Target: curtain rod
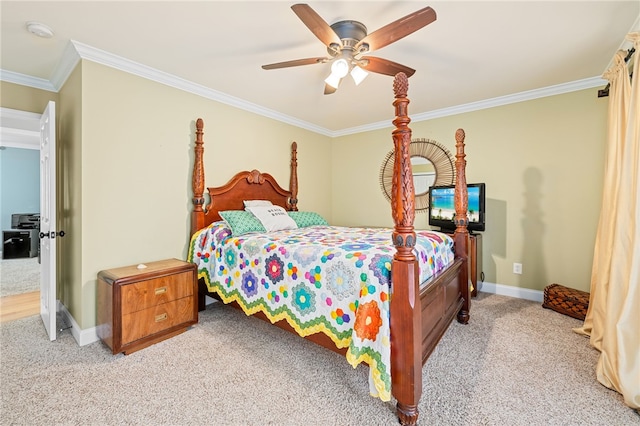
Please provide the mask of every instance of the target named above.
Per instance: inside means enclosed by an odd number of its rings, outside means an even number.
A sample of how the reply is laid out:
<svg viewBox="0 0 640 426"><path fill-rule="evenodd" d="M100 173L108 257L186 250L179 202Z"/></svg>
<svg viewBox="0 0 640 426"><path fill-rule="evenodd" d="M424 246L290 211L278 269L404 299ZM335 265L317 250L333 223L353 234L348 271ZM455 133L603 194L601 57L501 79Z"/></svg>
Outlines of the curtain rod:
<svg viewBox="0 0 640 426"><path fill-rule="evenodd" d="M604 89L598 90L598 98L603 97L607 97L609 94L610 83L608 83L606 87ZM624 62L627 63L635 52L635 48L630 48L627 52L627 54L624 59ZM632 78L633 74L633 73L629 74Z"/></svg>

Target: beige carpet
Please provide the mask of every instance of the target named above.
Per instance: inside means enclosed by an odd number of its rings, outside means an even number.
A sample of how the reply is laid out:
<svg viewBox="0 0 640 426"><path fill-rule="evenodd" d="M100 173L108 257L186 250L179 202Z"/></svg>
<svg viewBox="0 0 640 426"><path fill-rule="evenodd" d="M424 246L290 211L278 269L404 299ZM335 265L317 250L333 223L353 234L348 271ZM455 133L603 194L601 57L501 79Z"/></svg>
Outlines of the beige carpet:
<svg viewBox="0 0 640 426"><path fill-rule="evenodd" d="M36 256L32 258L6 259L0 260L0 297L36 291L40 290L40 265Z"/></svg>
<svg viewBox="0 0 640 426"><path fill-rule="evenodd" d="M214 304L201 314L199 324L185 333L135 353L113 356L100 341L80 348L67 330L55 342L48 342L38 316L0 325L1 425L359 425L396 425L393 402L385 403L368 396L367 368L352 369L343 357L225 306ZM593 375L598 353L590 347L587 339L570 331L581 322L545 309L537 303L482 293L473 303L471 323L465 326L454 322L423 369L424 391L420 404L420 425L613 425L620 426L640 424L640 417L625 405L618 394L600 385Z"/></svg>

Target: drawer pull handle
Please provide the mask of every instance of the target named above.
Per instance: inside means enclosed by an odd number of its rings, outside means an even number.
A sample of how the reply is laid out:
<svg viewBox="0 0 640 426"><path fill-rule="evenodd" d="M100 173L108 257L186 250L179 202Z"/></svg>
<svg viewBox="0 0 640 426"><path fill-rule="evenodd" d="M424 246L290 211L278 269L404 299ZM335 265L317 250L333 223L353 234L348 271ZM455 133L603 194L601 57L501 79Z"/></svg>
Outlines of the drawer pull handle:
<svg viewBox="0 0 640 426"><path fill-rule="evenodd" d="M167 313L163 313L163 314L155 316L155 322L160 322L166 320L168 318L168 314Z"/></svg>
<svg viewBox="0 0 640 426"><path fill-rule="evenodd" d="M159 295L163 294L167 292L167 288L166 286L164 287L160 287L155 289L155 295Z"/></svg>

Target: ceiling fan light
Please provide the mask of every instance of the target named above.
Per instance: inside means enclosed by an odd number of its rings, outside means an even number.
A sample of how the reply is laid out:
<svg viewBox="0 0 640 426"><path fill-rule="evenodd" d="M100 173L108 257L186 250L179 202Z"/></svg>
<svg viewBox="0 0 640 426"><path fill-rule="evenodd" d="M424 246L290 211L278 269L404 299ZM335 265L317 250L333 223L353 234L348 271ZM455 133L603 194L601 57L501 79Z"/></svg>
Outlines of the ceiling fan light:
<svg viewBox="0 0 640 426"><path fill-rule="evenodd" d="M358 85L368 76L368 72L358 66L355 66L350 73L356 85Z"/></svg>
<svg viewBox="0 0 640 426"><path fill-rule="evenodd" d="M332 72L325 80L325 83L334 88L337 89L341 80L341 76L340 78L336 73Z"/></svg>
<svg viewBox="0 0 640 426"><path fill-rule="evenodd" d="M346 76L348 74L349 70L349 65L347 61L345 59L341 58L333 62L332 66L331 67L332 75L335 74L338 78L342 78Z"/></svg>

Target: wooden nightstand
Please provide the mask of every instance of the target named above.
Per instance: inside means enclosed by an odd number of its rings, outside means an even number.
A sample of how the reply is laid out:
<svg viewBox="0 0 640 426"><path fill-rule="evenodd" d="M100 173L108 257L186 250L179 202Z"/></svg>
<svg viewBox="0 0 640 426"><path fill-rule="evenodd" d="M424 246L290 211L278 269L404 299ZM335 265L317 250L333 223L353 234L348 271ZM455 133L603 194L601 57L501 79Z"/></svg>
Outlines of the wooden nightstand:
<svg viewBox="0 0 640 426"><path fill-rule="evenodd" d="M198 322L197 287L197 265L174 259L146 263L142 269L136 265L100 271L98 275L97 302L98 325L97 334L105 344L111 348L114 354L122 352L128 354L183 332L189 327Z"/></svg>

